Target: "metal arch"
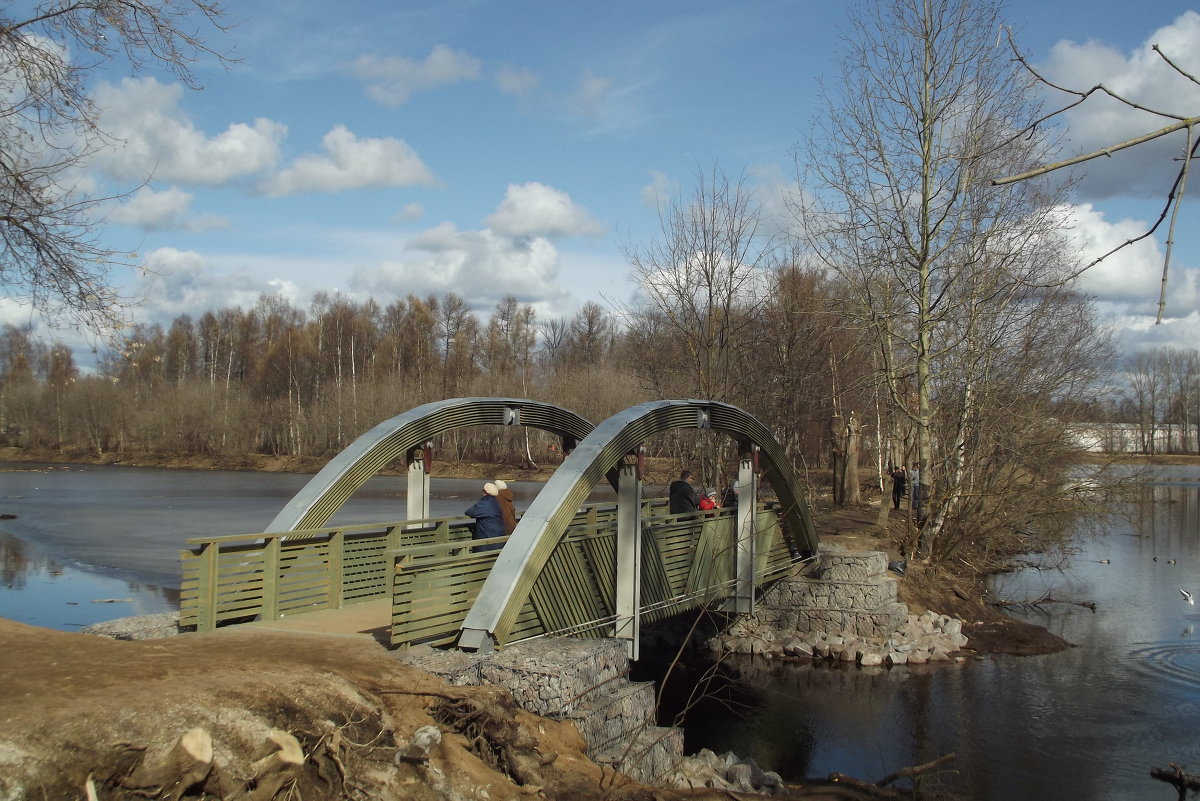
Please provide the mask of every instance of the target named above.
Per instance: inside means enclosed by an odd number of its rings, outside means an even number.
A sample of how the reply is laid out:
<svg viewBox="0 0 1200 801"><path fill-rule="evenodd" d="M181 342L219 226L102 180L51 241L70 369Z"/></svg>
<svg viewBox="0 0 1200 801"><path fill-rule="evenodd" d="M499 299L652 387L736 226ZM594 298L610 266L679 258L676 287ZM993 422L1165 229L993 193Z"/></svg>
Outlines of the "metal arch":
<svg viewBox="0 0 1200 801"><path fill-rule="evenodd" d="M641 442L651 435L674 429L699 427L717 430L758 445L766 462L766 477L779 498L793 552L816 553L818 541L806 501L798 493L794 471L771 432L755 418L739 408L719 402L692 400L665 400L631 406L599 424L562 463L524 513L491 570L463 624L460 648L486 648L489 633L496 644L503 645L535 582L575 514L602 477Z"/></svg>
<svg viewBox="0 0 1200 801"><path fill-rule="evenodd" d="M455 398L425 404L381 423L361 436L328 463L288 503L266 528L268 534L321 527L356 490L393 460L408 453L439 433L466 427L488 425L525 425L552 432L566 439L583 440L595 428L590 422L562 407L526 399L506 398Z"/></svg>

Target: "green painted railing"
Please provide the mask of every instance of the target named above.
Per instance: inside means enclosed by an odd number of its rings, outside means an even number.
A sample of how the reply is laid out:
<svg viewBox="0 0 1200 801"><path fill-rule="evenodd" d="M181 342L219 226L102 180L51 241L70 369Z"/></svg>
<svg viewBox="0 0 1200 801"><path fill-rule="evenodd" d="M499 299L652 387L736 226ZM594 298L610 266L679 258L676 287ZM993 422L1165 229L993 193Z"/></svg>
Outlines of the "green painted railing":
<svg viewBox="0 0 1200 801"><path fill-rule="evenodd" d="M542 635L612 636L615 619L616 522L613 514L578 516L557 545L518 616L509 643ZM735 584L734 514L728 512L702 519L662 514L660 505L644 520L641 587L641 620L652 622L692 608L720 601L732 594ZM480 542L443 542L407 547L395 552L392 600L391 644L396 647L422 643L441 645L453 643L499 551L472 552L472 546ZM795 561L780 530L776 506L761 504L756 514L756 582L760 583L788 573Z"/></svg>
<svg viewBox="0 0 1200 801"><path fill-rule="evenodd" d="M387 595L393 553L402 547L470 538L469 518L449 518L332 527L282 533L260 533L188 539L189 548L181 553L182 573L180 623L204 631L228 622L240 622L250 619L275 619L293 614L341 607Z"/></svg>
<svg viewBox="0 0 1200 801"><path fill-rule="evenodd" d="M222 624L271 619L349 605L392 594L391 643L396 646L423 643L444 644L453 642L499 551L472 552L475 545L505 542L505 538L472 541L469 518L460 517L329 527L299 531L191 538L182 554L181 625L208 631ZM548 634L611 635L615 613L616 505L611 503L584 506L558 544L519 615L510 642ZM734 517L729 513L698 519L665 514L665 501L654 499L643 503L642 616L647 623L729 596L735 583ZM756 576L761 582L786 572L794 562L780 531L775 504L766 504L757 512Z"/></svg>
<svg viewBox="0 0 1200 801"><path fill-rule="evenodd" d="M223 624L257 619L270 620L295 614L337 608L385 596L390 592L395 554L427 545L452 545L471 540L470 518L456 517L328 527L284 532L190 538L185 543L190 547L181 553L182 577L179 624L205 631ZM586 506L575 519L583 524L609 525L615 514L614 504ZM645 503L647 514L663 501Z"/></svg>

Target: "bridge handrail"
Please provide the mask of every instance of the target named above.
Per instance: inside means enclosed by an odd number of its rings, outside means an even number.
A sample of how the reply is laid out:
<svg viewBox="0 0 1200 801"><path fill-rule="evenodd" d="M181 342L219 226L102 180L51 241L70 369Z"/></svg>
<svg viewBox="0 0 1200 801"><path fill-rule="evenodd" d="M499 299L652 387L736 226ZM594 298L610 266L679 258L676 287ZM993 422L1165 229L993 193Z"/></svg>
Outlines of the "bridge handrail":
<svg viewBox="0 0 1200 801"><path fill-rule="evenodd" d="M643 521L648 541L652 542L642 566L644 574L642 614L647 621L660 619L697 605L717 601L729 595L736 582L733 571L733 510L714 510L716 514L657 514ZM455 641L461 625L501 551L476 552L470 547L478 543L442 542L411 546L389 552L393 562L392 646L401 647L419 643L446 645ZM508 641L602 629L614 624L611 591L596 581L615 554L615 520L573 524L558 544L545 569L546 585L537 585L520 616L519 633ZM788 572L794 564L779 526L780 506L773 501L757 505L762 555L754 571L757 584ZM566 606L552 587L571 585L581 592ZM496 538L485 542L503 542L508 538Z"/></svg>
<svg viewBox="0 0 1200 801"><path fill-rule="evenodd" d="M363 602L388 594L391 589L384 550L390 547L416 547L432 537L452 543L471 541L471 518L460 516L340 525L287 531L192 537L184 541L190 549L182 551L181 625L208 631L224 622L258 616L268 619ZM576 512L572 525L609 524L616 515L616 502L606 501L585 506ZM650 513L667 503L661 499L648 499L644 505Z"/></svg>

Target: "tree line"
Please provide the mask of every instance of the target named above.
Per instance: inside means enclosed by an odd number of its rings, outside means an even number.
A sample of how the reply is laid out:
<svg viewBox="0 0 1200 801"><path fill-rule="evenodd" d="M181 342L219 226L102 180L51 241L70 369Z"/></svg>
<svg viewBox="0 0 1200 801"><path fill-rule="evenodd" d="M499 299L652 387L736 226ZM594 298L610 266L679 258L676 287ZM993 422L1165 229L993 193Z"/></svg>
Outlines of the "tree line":
<svg viewBox="0 0 1200 801"><path fill-rule="evenodd" d="M253 308L228 308L132 329L119 344L101 353L95 371L81 372L70 349L60 343L46 345L11 324L0 330L0 438L9 446L97 454L139 452L186 455L234 456L251 453L287 456L332 456L378 422L422 404L444 398L475 396L526 397L562 405L595 422L647 398L708 397L743 406L771 424L798 464L821 464L829 391L825 354L839 323L826 309L835 303L835 288L821 278L788 268L769 275L775 286L770 303L728 311L744 320L744 331L722 343L722 390L708 386L709 372L697 372L687 343L660 335L667 319L649 312L633 319L589 301L571 318L539 319L531 306L505 296L489 314L476 314L457 294L410 296L386 305L319 292L304 309L277 295L261 297ZM541 461L556 442L543 432L481 430L449 434L438 451L448 457L518 464ZM682 460L701 459L699 451L682 436L651 444L655 454ZM780 321L804 308L820 333ZM759 392L756 368L768 373Z"/></svg>

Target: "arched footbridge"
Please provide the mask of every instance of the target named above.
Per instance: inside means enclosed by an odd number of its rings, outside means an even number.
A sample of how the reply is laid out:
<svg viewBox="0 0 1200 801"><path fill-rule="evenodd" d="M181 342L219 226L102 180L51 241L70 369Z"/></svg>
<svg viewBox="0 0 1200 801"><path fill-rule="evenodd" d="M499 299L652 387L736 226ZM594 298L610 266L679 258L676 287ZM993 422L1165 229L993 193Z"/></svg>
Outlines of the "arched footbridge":
<svg viewBox="0 0 1200 801"><path fill-rule="evenodd" d="M698 400L653 401L630 407L595 426L566 408L516 398L461 398L426 404L377 425L327 464L277 515L266 532L190 539L182 557L181 623L204 630L228 623L267 620L388 599L390 641L395 647L425 642L479 651L546 634L623 638L636 659L640 625L706 604L747 614L753 610L757 588L790 572L795 563L817 552L817 535L791 466L771 432L750 414L729 404ZM565 459L526 509L510 537L473 541L468 517L429 518L429 486L435 437L453 429L488 425L528 425L560 436ZM689 515L670 515L663 500L643 497L643 442L656 434L689 427L727 433L737 444L742 503L735 509ZM325 526L340 506L372 476L402 459L407 465L407 519L389 523ZM615 502L588 504L588 497L605 478L617 493ZM770 486L776 500L756 503L760 481ZM474 550L480 545L504 544L500 550Z"/></svg>

